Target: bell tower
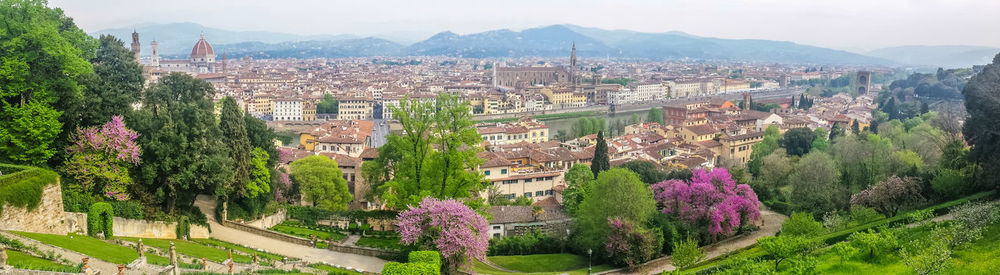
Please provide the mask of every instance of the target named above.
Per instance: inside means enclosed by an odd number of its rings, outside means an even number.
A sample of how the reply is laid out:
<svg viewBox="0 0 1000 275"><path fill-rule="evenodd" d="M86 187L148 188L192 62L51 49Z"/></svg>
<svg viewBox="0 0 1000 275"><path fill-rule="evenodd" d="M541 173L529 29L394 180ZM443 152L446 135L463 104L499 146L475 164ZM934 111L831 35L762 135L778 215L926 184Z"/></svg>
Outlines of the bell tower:
<svg viewBox="0 0 1000 275"><path fill-rule="evenodd" d="M137 62L139 62L140 56L140 47L139 36L136 30L134 30L132 34L132 37L131 50L134 54L136 63Z"/></svg>

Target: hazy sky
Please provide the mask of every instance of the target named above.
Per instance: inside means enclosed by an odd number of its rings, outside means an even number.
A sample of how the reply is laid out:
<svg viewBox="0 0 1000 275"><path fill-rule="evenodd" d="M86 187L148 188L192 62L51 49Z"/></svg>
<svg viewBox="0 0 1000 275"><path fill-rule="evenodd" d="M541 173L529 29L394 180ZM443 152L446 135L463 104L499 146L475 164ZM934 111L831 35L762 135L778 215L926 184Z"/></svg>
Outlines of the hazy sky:
<svg viewBox="0 0 1000 275"><path fill-rule="evenodd" d="M649 0L619 1L581 0L449 0L429 1L407 0L353 0L349 1L321 0L159 0L50 0L50 5L62 8L87 32L142 23L192 22L211 27L233 30L256 30L306 34L348 34L367 35L397 33L429 35L447 30L462 34L506 28L515 30L552 24L571 24L608 29L625 29L648 32L681 31L696 35L726 38L748 38L793 41L798 43L858 51L890 46L909 45L972 45L1000 47L1000 0Z"/></svg>

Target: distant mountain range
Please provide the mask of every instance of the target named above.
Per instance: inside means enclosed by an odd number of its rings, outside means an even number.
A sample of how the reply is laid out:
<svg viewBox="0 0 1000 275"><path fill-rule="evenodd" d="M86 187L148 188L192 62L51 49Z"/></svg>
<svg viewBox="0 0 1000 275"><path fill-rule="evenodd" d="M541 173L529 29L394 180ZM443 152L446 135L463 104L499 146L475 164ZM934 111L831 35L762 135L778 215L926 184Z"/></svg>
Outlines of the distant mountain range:
<svg viewBox="0 0 1000 275"><path fill-rule="evenodd" d="M994 56L1000 53L1000 48L996 48L976 46L902 46L878 49L867 53L870 56L891 60L903 64L930 66L950 68L966 67L970 67L974 65L984 65L990 63Z"/></svg>
<svg viewBox="0 0 1000 275"><path fill-rule="evenodd" d="M145 24L122 28L98 31L91 35L111 34L130 44L133 28L139 32L144 56L149 54L149 42L156 38L163 56L186 56L202 31L220 56L224 51L230 57L279 58L402 56L447 56L481 58L532 56L549 57L568 57L571 44L575 42L580 58L630 58L660 60L710 60L773 63L824 64L927 65L951 67L986 63L998 50L993 48L960 46L912 46L889 48L872 51L867 55L782 41L701 37L680 32L650 33L622 30L608 30L570 25L553 25L516 31L505 29L462 35L447 31L436 34L424 40L407 45L401 44L398 39L349 35L300 35L272 32L242 31L230 31L207 27L193 23L172 23L168 24Z"/></svg>

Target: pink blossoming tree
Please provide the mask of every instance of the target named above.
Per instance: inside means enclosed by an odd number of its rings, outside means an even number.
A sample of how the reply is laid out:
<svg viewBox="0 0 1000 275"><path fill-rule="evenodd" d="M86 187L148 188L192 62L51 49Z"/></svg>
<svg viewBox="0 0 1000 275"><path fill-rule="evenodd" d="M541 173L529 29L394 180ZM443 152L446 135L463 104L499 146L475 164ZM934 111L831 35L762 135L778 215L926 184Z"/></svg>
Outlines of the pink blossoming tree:
<svg viewBox="0 0 1000 275"><path fill-rule="evenodd" d="M66 162L66 172L80 183L84 189L91 192L99 189L104 196L118 200L127 200L126 187L134 183L128 169L140 162L140 148L135 141L138 136L136 132L127 128L121 116L113 116L111 120L99 128L95 127L79 129L73 139L74 143L68 148L69 157Z"/></svg>
<svg viewBox="0 0 1000 275"><path fill-rule="evenodd" d="M427 197L416 206L402 212L398 218L398 230L401 235L401 242L405 244L415 244L426 250L439 250L452 270L457 270L458 265L471 258L484 260L488 244L488 226L486 220L476 212L459 201L451 199L443 200Z"/></svg>
<svg viewBox="0 0 1000 275"><path fill-rule="evenodd" d="M759 217L758 200L757 196L750 186L743 184L738 185L727 170L723 168L716 168L709 171L699 169L693 170L693 177L687 181L675 179L658 183L651 186L654 192L654 197L663 208L663 213L676 215L680 220L693 227L707 226L707 231L712 236L731 234L733 230L747 223L755 222Z"/></svg>

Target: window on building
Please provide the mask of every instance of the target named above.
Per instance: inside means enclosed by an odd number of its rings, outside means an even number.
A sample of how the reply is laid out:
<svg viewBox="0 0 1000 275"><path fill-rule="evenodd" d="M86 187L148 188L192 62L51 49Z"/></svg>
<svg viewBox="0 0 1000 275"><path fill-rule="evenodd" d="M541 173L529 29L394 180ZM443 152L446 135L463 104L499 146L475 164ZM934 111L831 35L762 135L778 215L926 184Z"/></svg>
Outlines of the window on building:
<svg viewBox="0 0 1000 275"><path fill-rule="evenodd" d="M504 175L502 174L507 174L507 169L501 169L501 174Z"/></svg>
<svg viewBox="0 0 1000 275"><path fill-rule="evenodd" d="M526 183L529 183L533 181L533 179L531 178L526 178L528 179L524 179L525 184Z"/></svg>
<svg viewBox="0 0 1000 275"><path fill-rule="evenodd" d="M494 225L493 227L492 225L493 230L500 230L501 228L502 227L498 225Z"/></svg>
<svg viewBox="0 0 1000 275"><path fill-rule="evenodd" d="M532 197L532 193L530 192L525 192L523 196L526 197Z"/></svg>
<svg viewBox="0 0 1000 275"><path fill-rule="evenodd" d="M553 193L553 190L549 189L551 190L545 190L545 195L553 195L554 191Z"/></svg>
<svg viewBox="0 0 1000 275"><path fill-rule="evenodd" d="M542 191L536 191L535 194L535 196L543 196L544 192Z"/></svg>
<svg viewBox="0 0 1000 275"><path fill-rule="evenodd" d="M519 181L515 180L507 180L503 181L503 184L515 184Z"/></svg>
<svg viewBox="0 0 1000 275"><path fill-rule="evenodd" d="M489 176L490 174L490 170L485 170L484 173L484 175Z"/></svg>

